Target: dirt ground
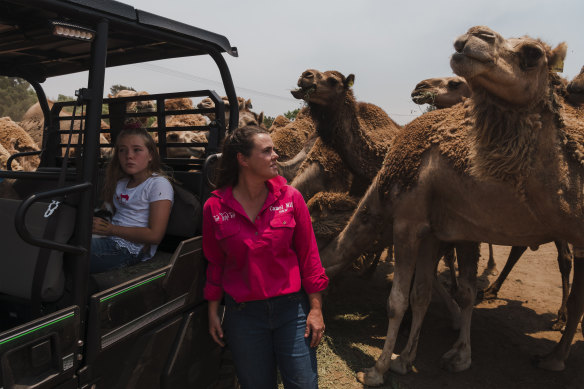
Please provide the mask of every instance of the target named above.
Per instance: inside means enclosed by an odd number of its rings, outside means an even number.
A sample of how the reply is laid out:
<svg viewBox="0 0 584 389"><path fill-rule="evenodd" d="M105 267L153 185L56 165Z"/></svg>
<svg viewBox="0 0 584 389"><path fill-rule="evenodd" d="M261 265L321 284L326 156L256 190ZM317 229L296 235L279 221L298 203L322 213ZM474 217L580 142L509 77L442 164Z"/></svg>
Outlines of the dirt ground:
<svg viewBox="0 0 584 389"><path fill-rule="evenodd" d="M440 368L440 356L449 350L457 337L457 332L451 329L450 317L443 303L435 295L428 310L421 333L415 367L416 371L403 376L392 373L386 374L384 388L455 388L515 388L584 388L584 344L581 331L577 331L565 372L550 372L537 369L532 362L533 356L546 354L561 337L561 332L551 330L561 299L561 281L557 263L557 252L554 244L547 244L534 251L528 250L520 260L499 292L498 299L478 303L475 307L472 324L472 365L469 370L459 373L451 373ZM325 300L325 319L327 327L324 341L318 348L319 384L322 389L337 388L364 388L355 379L355 372L374 364L382 349L387 328L386 303L391 284L387 276L391 268L389 263L383 262L371 279L363 279L353 272L349 272L332 285ZM482 244L479 268L479 288L484 288L497 277L484 272L488 256L488 245ZM494 254L498 271L503 270L510 247L494 246ZM407 334L403 329L398 337L397 352L406 344ZM447 281L447 270L442 269L441 280Z"/></svg>

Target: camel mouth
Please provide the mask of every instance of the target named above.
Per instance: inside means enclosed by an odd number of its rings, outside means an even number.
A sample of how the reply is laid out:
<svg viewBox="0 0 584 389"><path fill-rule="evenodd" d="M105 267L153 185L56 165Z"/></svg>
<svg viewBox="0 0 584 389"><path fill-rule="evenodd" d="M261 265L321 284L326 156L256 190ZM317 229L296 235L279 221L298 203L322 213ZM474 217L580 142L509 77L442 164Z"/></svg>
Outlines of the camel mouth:
<svg viewBox="0 0 584 389"><path fill-rule="evenodd" d="M429 92L428 91L420 90L421 91L416 91L412 92L411 97L414 103L419 104L423 104L427 102L428 101L433 101L435 97L435 93Z"/></svg>
<svg viewBox="0 0 584 389"><path fill-rule="evenodd" d="M316 90L316 85L312 85L308 87L300 87L291 91L291 93L294 97L298 99L302 99L307 101L310 97Z"/></svg>
<svg viewBox="0 0 584 389"><path fill-rule="evenodd" d="M483 55L475 55L470 51L466 52L457 52L453 54L451 58L455 63L459 63L466 60L475 61L484 64L493 63L492 59L488 58L487 58Z"/></svg>

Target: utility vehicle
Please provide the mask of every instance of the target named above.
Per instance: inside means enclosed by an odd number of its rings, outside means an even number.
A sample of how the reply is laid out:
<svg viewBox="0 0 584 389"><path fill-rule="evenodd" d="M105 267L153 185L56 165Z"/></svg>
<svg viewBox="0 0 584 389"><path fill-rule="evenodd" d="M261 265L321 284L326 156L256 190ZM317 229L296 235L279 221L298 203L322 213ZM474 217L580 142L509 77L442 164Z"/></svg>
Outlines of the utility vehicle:
<svg viewBox="0 0 584 389"><path fill-rule="evenodd" d="M212 172L212 160L226 131L238 122L237 100L232 80L223 52L237 57L237 51L223 36L152 14L113 0L0 0L0 75L21 78L29 82L36 92L44 115L43 139L40 152L13 154L0 174L1 186L12 190L10 198L0 198L0 389L31 388L87 389L138 388L208 388L237 386L233 373L222 368L223 350L214 344L207 330L207 305L202 296L205 264L201 248L201 209L210 189L206 172ZM110 272L89 276L88 266L93 212L101 204L100 192L107 160L104 156L129 118L158 123L148 129L157 137L160 154L175 188L175 200L166 235L155 257L141 264ZM104 80L106 68L164 59L209 55L218 67L229 103L229 123L225 123L225 105L214 90L202 90L104 99ZM42 84L48 78L87 71L87 84L70 93L76 101L54 103L50 109ZM206 125L174 128L165 125L168 116L213 112L215 119ZM214 108L167 111L164 102L177 97L199 98L208 97L215 102ZM208 142L183 144L167 136L168 131L203 131ZM30 154L40 156L40 165L36 171L14 171L11 165ZM195 147L204 150L199 158L171 158L168 151L177 147ZM128 111L131 102L155 102L151 111ZM110 142L100 142L100 134L110 138Z"/></svg>

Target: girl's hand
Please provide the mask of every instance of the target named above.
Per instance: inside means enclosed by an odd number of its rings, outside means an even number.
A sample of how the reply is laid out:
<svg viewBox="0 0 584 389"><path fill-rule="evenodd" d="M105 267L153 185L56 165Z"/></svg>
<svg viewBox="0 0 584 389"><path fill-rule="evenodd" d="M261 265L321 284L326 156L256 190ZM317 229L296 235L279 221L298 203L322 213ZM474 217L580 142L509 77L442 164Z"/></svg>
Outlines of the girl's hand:
<svg viewBox="0 0 584 389"><path fill-rule="evenodd" d="M111 223L110 223L104 219L99 217L93 217L93 221L92 232L93 233L101 235L105 235L107 236L112 235L112 232L113 228Z"/></svg>

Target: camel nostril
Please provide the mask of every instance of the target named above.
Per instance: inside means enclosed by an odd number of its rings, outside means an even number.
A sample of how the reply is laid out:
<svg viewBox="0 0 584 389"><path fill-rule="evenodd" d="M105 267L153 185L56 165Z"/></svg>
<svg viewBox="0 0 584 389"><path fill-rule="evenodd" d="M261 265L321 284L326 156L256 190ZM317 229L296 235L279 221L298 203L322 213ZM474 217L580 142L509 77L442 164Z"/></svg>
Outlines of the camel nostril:
<svg viewBox="0 0 584 389"><path fill-rule="evenodd" d="M303 73L303 78L313 78L314 76L313 72L307 71Z"/></svg>
<svg viewBox="0 0 584 389"><path fill-rule="evenodd" d="M460 38L455 41L454 46L455 50L459 53L463 50L465 46L467 41L466 37L462 38Z"/></svg>

